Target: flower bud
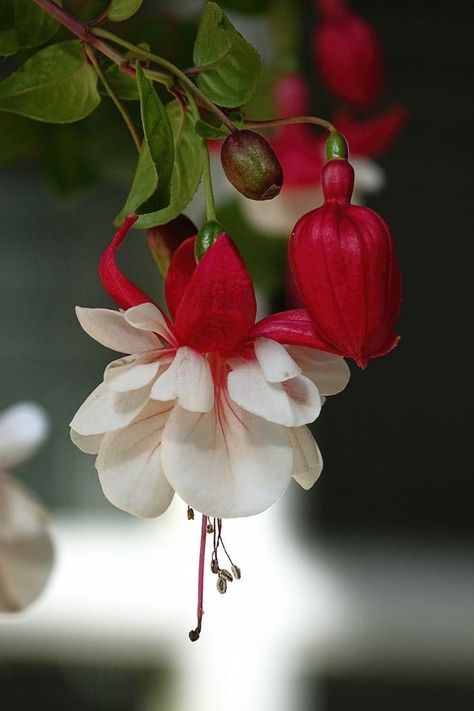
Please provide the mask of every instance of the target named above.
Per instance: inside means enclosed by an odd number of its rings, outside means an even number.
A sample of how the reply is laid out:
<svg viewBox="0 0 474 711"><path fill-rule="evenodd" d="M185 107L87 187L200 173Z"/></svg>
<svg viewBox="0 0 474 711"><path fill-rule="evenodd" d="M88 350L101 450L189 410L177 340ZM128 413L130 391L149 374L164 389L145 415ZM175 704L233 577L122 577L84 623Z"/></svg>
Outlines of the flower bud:
<svg viewBox="0 0 474 711"><path fill-rule="evenodd" d="M148 246L159 269L163 276L166 276L170 263L174 253L181 243L190 237L196 235L197 229L191 220L182 214L171 221L163 225L152 228L147 231L147 238Z"/></svg>
<svg viewBox="0 0 474 711"><path fill-rule="evenodd" d="M207 250L215 243L220 234L225 233L225 229L219 222L212 220L205 223L200 229L197 235L195 243L195 255L196 261L199 261Z"/></svg>
<svg viewBox="0 0 474 711"><path fill-rule="evenodd" d="M342 100L358 108L369 109L376 103L382 91L385 71L382 51L378 38L370 24L365 20L350 12L343 0L318 0L316 4L322 18L316 29L314 36L314 51L321 75L329 90Z"/></svg>
<svg viewBox="0 0 474 711"><path fill-rule="evenodd" d="M266 200L276 197L279 193L283 183L283 174L281 166L273 150L267 141L260 135L252 131L244 129L245 130L236 131L229 135L222 146L221 159L225 174L233 186L246 197L256 200Z"/></svg>
<svg viewBox="0 0 474 711"><path fill-rule="evenodd" d="M355 172L346 160L336 159L327 162L323 168L322 182L325 201L322 206L304 215L297 223L290 238L289 252L291 267L299 290L319 335L333 352L355 360L360 367L365 367L369 359L383 355L395 347L399 339L394 330L401 303L401 279L391 233L382 218L371 209L350 204Z"/></svg>

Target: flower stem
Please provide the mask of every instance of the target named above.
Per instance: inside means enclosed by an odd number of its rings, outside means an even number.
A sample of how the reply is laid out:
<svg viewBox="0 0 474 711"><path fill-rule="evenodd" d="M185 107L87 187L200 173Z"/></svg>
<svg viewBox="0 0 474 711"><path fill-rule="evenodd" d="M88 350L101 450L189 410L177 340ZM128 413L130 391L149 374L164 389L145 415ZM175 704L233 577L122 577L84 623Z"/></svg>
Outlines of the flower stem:
<svg viewBox="0 0 474 711"><path fill-rule="evenodd" d="M203 150L204 154L203 169L203 185L205 197L206 209L206 217L208 222L217 220L212 184L210 164L209 148L203 140Z"/></svg>
<svg viewBox="0 0 474 711"><path fill-rule="evenodd" d="M88 57L108 94L114 103L121 115L128 129L137 150L139 154L141 150L141 141L137 130L131 118L126 109L116 94L108 81L106 76L102 69L96 55L94 48L90 45L86 45L85 50Z"/></svg>
<svg viewBox="0 0 474 711"><path fill-rule="evenodd" d="M294 124L301 124L308 123L320 126L327 130L330 133L338 132L336 128L333 124L326 120L318 117L308 116L294 116L292 117L284 117L276 119L260 120L254 120L250 119L244 120L245 126L251 128L258 128L275 127Z"/></svg>
<svg viewBox="0 0 474 711"><path fill-rule="evenodd" d="M204 613L203 606L204 575L205 555L208 516L204 515L202 517L199 560L198 577L198 589L197 612L197 627L189 632L189 637L191 641L197 641L200 635L202 624L202 618Z"/></svg>

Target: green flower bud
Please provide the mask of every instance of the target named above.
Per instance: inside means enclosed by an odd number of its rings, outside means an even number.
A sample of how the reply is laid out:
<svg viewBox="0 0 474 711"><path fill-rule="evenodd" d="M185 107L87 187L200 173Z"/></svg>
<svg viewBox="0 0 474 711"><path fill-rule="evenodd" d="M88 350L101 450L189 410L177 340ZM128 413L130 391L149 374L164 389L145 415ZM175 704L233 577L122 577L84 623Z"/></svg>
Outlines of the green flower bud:
<svg viewBox="0 0 474 711"><path fill-rule="evenodd" d="M244 129L230 134L222 145L221 160L226 176L233 186L243 195L254 200L265 200L273 198L279 194L283 181L283 174L281 166L274 152L268 142L260 135L252 131Z"/></svg>
<svg viewBox="0 0 474 711"><path fill-rule="evenodd" d="M209 221L201 227L197 235L195 243L195 253L196 261L200 260L209 247L213 245L217 239L219 235L225 232L224 227L216 221Z"/></svg>
<svg viewBox="0 0 474 711"><path fill-rule="evenodd" d="M348 145L343 135L336 132L332 132L327 139L325 147L327 160L338 159L342 159L347 160L348 156Z"/></svg>

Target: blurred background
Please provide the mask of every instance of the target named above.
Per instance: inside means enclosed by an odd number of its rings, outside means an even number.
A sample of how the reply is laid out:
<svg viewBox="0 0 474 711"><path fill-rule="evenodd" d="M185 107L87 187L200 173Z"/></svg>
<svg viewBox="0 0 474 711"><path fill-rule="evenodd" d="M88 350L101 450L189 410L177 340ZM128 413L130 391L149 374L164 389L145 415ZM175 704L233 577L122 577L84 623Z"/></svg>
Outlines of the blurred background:
<svg viewBox="0 0 474 711"><path fill-rule="evenodd" d="M68 422L97 381L111 354L83 334L74 317L74 306L111 306L97 280L96 261L112 235L112 221L125 200L135 161L129 138L107 102L81 124L50 126L0 112L0 297L2 309L0 409L21 398L39 402L51 416L52 434L41 452L16 474L40 495L51 514L57 549L56 573L41 600L19 617L0 616L0 679L2 711L161 711L213 709L363 711L470 711L474 706L474 534L470 406L472 381L471 294L472 236L467 212L472 190L472 78L474 5L466 0L377 2L350 0L351 10L372 23L383 46L388 72L378 107L368 112L352 111L353 121L363 122L392 108L396 100L409 112L383 150L361 156L359 199L382 214L393 228L404 279L404 302L400 322L401 346L363 372L354 367L347 391L329 401L314 429L326 463L322 478L310 493L292 487L287 499L259 518L226 522L226 537L244 578L220 599L209 579L203 639L191 646L186 636L194 621L198 525L186 521L184 504L176 502L162 520L142 523L116 510L104 499L91 459L70 444ZM262 86L247 115L272 116L277 81L287 73L298 73L308 88L311 111L327 118L344 106L323 84L313 52L313 36L319 19L312 1L229 0L221 3L234 24L260 50L264 65ZM227 188L216 161L215 171L220 219L239 243L260 290L262 309L288 304L284 264L286 242L267 214L260 219ZM145 1L141 12L122 29L133 40L142 40L183 68L192 64L191 48L202 3ZM147 251L143 232L123 248L120 261L133 280L158 297L162 281ZM72 0L63 4L81 17L93 17L100 3ZM199 194L187 214L199 221L202 208ZM13 59L0 63L1 77L10 73Z"/></svg>

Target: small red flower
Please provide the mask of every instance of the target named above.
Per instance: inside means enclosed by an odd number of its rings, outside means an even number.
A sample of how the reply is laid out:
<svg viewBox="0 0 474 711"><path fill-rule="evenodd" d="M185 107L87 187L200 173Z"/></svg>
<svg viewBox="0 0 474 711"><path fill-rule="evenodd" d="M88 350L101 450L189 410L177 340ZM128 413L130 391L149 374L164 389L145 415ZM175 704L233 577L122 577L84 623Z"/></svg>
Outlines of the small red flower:
<svg viewBox="0 0 474 711"><path fill-rule="evenodd" d="M401 280L393 242L389 229L380 216L368 208L350 204L355 173L347 160L335 159L327 162L323 169L322 180L325 202L322 206L306 214L297 222L290 239L290 260L293 273L305 305L311 316L318 334L335 353L354 359L360 367L365 367L369 359L386 354L396 345L399 339L394 330L401 303Z"/></svg>
<svg viewBox="0 0 474 711"><path fill-rule="evenodd" d="M322 18L316 29L314 36L314 52L323 79L330 90L341 99L354 106L363 109L370 109L378 100L382 91L385 71L382 49L377 36L370 24L365 20L350 12L343 0L317 0L317 6Z"/></svg>

